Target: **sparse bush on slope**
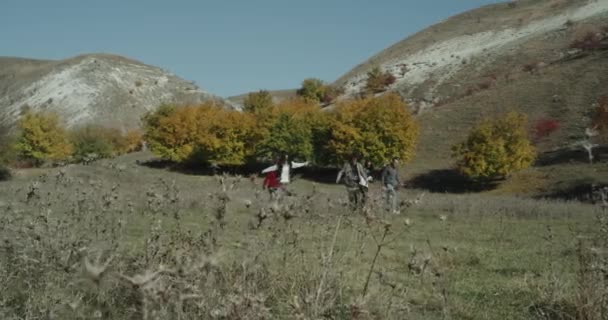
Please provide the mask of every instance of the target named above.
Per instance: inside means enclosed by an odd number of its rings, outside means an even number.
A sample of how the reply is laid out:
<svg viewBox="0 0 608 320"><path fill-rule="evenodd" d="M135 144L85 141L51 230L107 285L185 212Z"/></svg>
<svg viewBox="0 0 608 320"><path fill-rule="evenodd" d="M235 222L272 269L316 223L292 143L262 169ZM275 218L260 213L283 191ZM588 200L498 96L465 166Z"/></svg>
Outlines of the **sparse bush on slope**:
<svg viewBox="0 0 608 320"><path fill-rule="evenodd" d="M525 115L512 112L500 118L484 120L480 125L471 131L465 141L452 147L452 156L457 159L457 166L460 172L473 179L487 179L504 178L513 172L529 167L535 159L535 150L528 138L527 131L527 119Z"/></svg>
<svg viewBox="0 0 608 320"><path fill-rule="evenodd" d="M365 86L365 90L367 94L374 94L384 92L392 84L396 81L395 77L391 73L387 72L382 72L379 67L375 67L367 73L367 78Z"/></svg>

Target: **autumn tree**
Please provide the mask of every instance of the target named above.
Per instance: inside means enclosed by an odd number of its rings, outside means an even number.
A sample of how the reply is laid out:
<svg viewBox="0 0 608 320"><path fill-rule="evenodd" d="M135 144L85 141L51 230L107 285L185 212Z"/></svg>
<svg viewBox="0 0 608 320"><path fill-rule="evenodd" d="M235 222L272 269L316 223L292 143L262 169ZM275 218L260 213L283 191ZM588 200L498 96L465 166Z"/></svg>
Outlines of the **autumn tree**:
<svg viewBox="0 0 608 320"><path fill-rule="evenodd" d="M386 91L388 87L396 81L396 78L389 72L383 72L379 67L375 67L367 73L367 78L365 86L365 92L368 94L373 94L380 93Z"/></svg>
<svg viewBox="0 0 608 320"><path fill-rule="evenodd" d="M391 158L396 157L406 161L413 158L419 130L409 110L399 95L392 93L377 97L371 97L341 102L331 114L329 137L327 144L327 150L332 157L331 162L338 164L347 159L351 154L356 153L378 165L382 165L389 162Z"/></svg>
<svg viewBox="0 0 608 320"><path fill-rule="evenodd" d="M145 115L143 119L145 132L144 137L151 151L164 158L178 162L212 163L226 165L236 165L243 164L248 156L253 154L255 144L253 131L255 122L253 117L249 114L222 108L210 101L202 105L181 107L163 106L155 112Z"/></svg>
<svg viewBox="0 0 608 320"><path fill-rule="evenodd" d="M28 161L32 161L34 165L40 165L46 160L50 160L54 161L67 159L72 154L72 147L68 140L68 136L65 129L61 125L57 115L49 112L41 112L37 113L31 112L27 112L19 119L18 126L20 133L16 147L20 157Z"/></svg>
<svg viewBox="0 0 608 320"><path fill-rule="evenodd" d="M511 112L500 118L484 120L481 124L472 130L465 141L452 147L452 156L457 159L458 170L463 174L473 179L484 180L505 178L513 172L529 167L534 161L536 154L527 134L527 117L522 114Z"/></svg>

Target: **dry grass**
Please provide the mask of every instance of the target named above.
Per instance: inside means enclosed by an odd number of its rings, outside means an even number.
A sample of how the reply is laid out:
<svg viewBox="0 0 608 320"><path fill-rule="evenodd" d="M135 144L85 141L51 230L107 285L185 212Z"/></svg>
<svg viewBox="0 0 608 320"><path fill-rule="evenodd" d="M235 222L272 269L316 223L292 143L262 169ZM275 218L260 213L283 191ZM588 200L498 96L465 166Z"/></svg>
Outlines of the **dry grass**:
<svg viewBox="0 0 608 320"><path fill-rule="evenodd" d="M595 219L603 212L597 207L577 203L553 202L496 196L430 194L402 209L402 215L385 215L377 186L372 187L370 208L361 215L347 211L345 191L339 186L317 185L299 179L292 187L297 196L286 198L281 205L271 204L260 186L245 178L190 176L137 166L126 157L119 163L107 159L92 165L52 169L42 176L29 178L20 175L0 188L0 233L3 237L0 252L0 319L270 319L489 319L544 318L540 315L556 308L564 317L575 311L597 315L597 292L602 288L588 285L596 274L579 267L578 260L596 266L597 257L577 254L594 249L604 233ZM420 193L414 190L401 192L402 201L416 198Z"/></svg>

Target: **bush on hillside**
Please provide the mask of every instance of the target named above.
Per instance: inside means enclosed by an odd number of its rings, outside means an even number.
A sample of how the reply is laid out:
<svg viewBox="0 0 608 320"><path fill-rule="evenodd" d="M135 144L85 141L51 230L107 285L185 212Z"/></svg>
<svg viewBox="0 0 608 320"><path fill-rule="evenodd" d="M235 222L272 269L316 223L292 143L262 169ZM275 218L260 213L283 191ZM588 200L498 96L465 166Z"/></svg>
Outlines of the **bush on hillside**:
<svg viewBox="0 0 608 320"><path fill-rule="evenodd" d="M387 72L382 72L379 67L375 67L367 73L367 78L365 88L366 94L375 94L380 93L386 91L388 87L394 83L396 79L391 73Z"/></svg>
<svg viewBox="0 0 608 320"><path fill-rule="evenodd" d="M57 115L49 112L42 112L36 113L27 111L19 120L18 125L20 132L16 145L16 149L19 157L24 160L30 161L35 165L41 165L45 160L58 161L67 159L72 154L72 147L69 141L66 131L61 125Z"/></svg>
<svg viewBox="0 0 608 320"><path fill-rule="evenodd" d="M338 165L347 159L351 154L356 153L378 165L386 164L394 157L407 161L413 158L419 130L409 110L399 95L392 93L377 97L371 97L342 102L337 107L331 116L327 151L331 157L331 162Z"/></svg>
<svg viewBox="0 0 608 320"><path fill-rule="evenodd" d="M472 130L465 141L452 147L452 156L457 159L457 166L459 171L466 176L473 179L485 180L501 178L505 178L513 172L529 167L534 161L536 154L527 134L527 119L525 115L513 112L499 118L484 120L481 124Z"/></svg>

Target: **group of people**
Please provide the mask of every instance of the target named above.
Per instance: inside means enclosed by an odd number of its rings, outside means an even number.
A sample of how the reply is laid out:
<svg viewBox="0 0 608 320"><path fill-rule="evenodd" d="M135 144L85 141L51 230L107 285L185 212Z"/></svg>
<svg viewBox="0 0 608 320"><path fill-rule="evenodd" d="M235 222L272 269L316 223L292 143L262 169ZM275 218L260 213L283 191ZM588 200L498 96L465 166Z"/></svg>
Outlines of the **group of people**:
<svg viewBox="0 0 608 320"><path fill-rule="evenodd" d="M362 209L366 204L368 196L369 185L373 180L373 169L370 160L364 165L359 162L359 157L354 153L338 173L336 183L343 183L346 188L350 205L353 210ZM288 195L292 195L287 186L290 182L291 170L302 167L307 166L309 162L299 162L290 161L286 155L284 155L276 161L274 165L267 168L261 172L266 175L263 184L263 188L269 191L271 199L278 200L283 194ZM398 158L393 158L390 163L384 166L381 175L381 180L387 209L394 214L399 214L397 191L401 184L398 171Z"/></svg>

